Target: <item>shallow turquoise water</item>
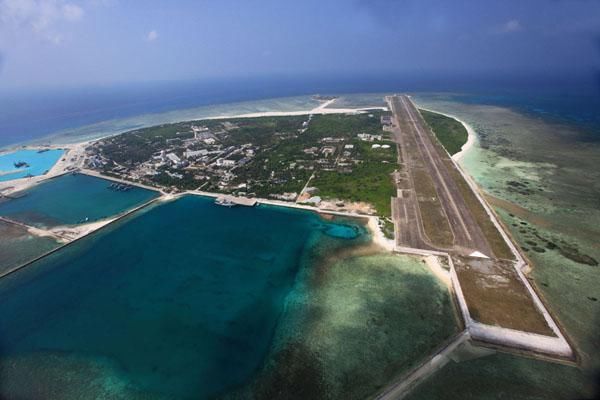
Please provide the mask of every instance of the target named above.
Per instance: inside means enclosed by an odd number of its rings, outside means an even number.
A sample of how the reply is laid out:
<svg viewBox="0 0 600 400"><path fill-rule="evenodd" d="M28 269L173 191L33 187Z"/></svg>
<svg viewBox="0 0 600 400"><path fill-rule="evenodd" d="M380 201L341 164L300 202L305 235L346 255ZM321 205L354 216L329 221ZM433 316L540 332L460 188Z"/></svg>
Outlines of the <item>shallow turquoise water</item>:
<svg viewBox="0 0 600 400"><path fill-rule="evenodd" d="M0 221L0 274L4 273L58 247L60 243L50 237L41 237L30 234L25 228Z"/></svg>
<svg viewBox="0 0 600 400"><path fill-rule="evenodd" d="M335 224L308 212L270 207L228 209L215 206L210 199L189 195L173 202L156 206L72 245L23 270L0 281L0 398L28 398L35 392L39 398L54 398L52 385L61 387L61 398L95 398L101 394L118 398L127 390L166 397L202 399L224 392L249 380L261 365L268 350L287 295L306 254ZM328 238L352 245L353 240ZM355 232L366 233L362 227Z"/></svg>
<svg viewBox="0 0 600 400"><path fill-rule="evenodd" d="M64 150L50 150L39 153L35 150L19 150L14 152L0 155L0 181L6 181L25 177L29 175L35 176L44 174L55 164L64 153ZM29 164L29 167L16 168L13 163L23 161Z"/></svg>
<svg viewBox="0 0 600 400"><path fill-rule="evenodd" d="M360 229L354 225L350 225L338 224L330 227L326 230L326 234L332 237L340 238L345 239L352 239L357 238L360 234Z"/></svg>
<svg viewBox="0 0 600 400"><path fill-rule="evenodd" d="M51 227L59 225L71 225L85 222L89 222L113 216L143 203L157 196L156 192L140 188L134 187L127 191L117 191L109 189L110 181L81 174L73 175L69 174L46 181L20 194L18 198L0 202L0 215L32 225L40 227Z"/></svg>

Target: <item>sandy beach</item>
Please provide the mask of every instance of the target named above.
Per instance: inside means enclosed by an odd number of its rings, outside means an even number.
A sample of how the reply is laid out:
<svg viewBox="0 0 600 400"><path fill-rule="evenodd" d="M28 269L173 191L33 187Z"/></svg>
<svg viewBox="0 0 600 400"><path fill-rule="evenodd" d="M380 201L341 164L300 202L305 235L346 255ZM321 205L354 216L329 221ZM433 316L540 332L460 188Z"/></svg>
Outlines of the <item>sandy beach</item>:
<svg viewBox="0 0 600 400"><path fill-rule="evenodd" d="M477 141L477 135L475 131L472 126L467 123L459 118L451 114L449 114L419 106L420 109L445 116L454 119L460 123L464 126L468 134L467 142L462 146L459 152L451 156L455 161L459 161L463 158L466 153Z"/></svg>
<svg viewBox="0 0 600 400"><path fill-rule="evenodd" d="M278 112L280 111L261 112L231 115L222 115L204 118L206 120L214 120L232 118L251 118L266 117L289 116L294 116L316 114L349 114L364 113L377 110L387 111L387 107L380 107L376 106L372 107L354 108L326 108L330 105L334 103L336 99L326 101L322 102L319 106L309 110L287 111Z"/></svg>

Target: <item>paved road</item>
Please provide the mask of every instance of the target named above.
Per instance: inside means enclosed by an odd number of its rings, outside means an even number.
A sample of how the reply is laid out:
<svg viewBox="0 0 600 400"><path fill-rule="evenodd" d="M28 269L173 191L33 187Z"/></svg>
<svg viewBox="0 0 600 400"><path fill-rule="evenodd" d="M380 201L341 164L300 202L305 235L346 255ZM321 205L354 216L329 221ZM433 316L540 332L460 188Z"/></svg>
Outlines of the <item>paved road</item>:
<svg viewBox="0 0 600 400"><path fill-rule="evenodd" d="M432 179L439 199L454 233L454 240L455 250L465 253L477 250L489 256L493 256L491 249L482 231L464 200L458 187L432 140L429 131L415 106L407 96L393 96L389 99L392 112L397 120L398 126L404 128L395 130L397 141L402 144L408 140L415 142L422 164L418 167L423 167ZM414 167L414 163L404 162L408 168ZM403 202L410 207L411 202Z"/></svg>

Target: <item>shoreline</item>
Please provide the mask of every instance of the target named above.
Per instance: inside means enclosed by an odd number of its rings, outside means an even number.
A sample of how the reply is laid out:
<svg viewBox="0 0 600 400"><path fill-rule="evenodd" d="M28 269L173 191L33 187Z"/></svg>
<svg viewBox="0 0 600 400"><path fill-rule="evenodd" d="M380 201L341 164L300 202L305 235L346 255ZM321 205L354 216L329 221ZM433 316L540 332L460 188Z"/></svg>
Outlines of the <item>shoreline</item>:
<svg viewBox="0 0 600 400"><path fill-rule="evenodd" d="M460 161L473 146L478 140L477 134L473 127L461 119L454 115L438 111L424 107L420 106L418 108L426 111L439 114L455 120L462 124L466 130L468 135L467 140L461 147L461 150L450 157L455 161Z"/></svg>
<svg viewBox="0 0 600 400"><path fill-rule="evenodd" d="M119 135L133 130L160 125L180 123L190 121L213 120L235 118L251 118L319 114L354 113L368 112L370 110L388 110L383 106L369 106L353 108L326 108L337 100L337 98L329 100L312 100L320 103L316 107L302 110L296 109L285 111L259 111L244 113L220 114L216 115L200 116L189 115L166 120L158 120L148 125L141 123L133 123L134 127L129 122L129 127L116 132L102 133L90 139L90 134L74 135L72 131L83 129L91 129L98 126L98 132L102 131L101 125L112 122L117 123L145 117L157 117L179 112L203 112L199 109L218 107L232 107L263 102L287 100L312 97L308 95L294 96L274 97L246 101L210 104L196 107L176 109L164 112L158 112L144 113L122 118L105 119L92 123L53 132L21 142L0 145L0 154L27 148L57 148L75 145L84 141L89 143L109 137ZM71 136L75 136L75 141L69 140Z"/></svg>

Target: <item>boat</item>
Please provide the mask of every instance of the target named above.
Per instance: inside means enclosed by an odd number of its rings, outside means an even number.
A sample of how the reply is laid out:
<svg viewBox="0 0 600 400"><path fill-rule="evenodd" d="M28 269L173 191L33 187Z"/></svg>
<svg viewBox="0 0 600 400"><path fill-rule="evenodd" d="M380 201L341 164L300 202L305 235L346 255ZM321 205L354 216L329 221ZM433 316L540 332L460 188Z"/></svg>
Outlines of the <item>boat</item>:
<svg viewBox="0 0 600 400"><path fill-rule="evenodd" d="M27 162L23 161L15 161L13 164L15 168L29 167L29 164Z"/></svg>
<svg viewBox="0 0 600 400"><path fill-rule="evenodd" d="M217 205L218 205L231 208L232 207L236 206L236 204L232 201L226 198L222 197L218 197L215 201L214 203Z"/></svg>
<svg viewBox="0 0 600 400"><path fill-rule="evenodd" d="M132 188L132 186L131 185L114 182L108 186L108 189L116 191L121 191L125 192L131 190Z"/></svg>

